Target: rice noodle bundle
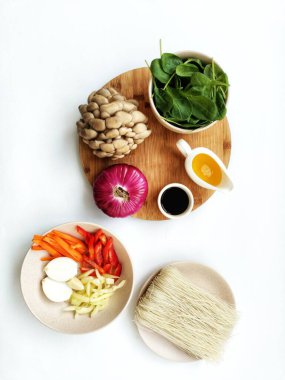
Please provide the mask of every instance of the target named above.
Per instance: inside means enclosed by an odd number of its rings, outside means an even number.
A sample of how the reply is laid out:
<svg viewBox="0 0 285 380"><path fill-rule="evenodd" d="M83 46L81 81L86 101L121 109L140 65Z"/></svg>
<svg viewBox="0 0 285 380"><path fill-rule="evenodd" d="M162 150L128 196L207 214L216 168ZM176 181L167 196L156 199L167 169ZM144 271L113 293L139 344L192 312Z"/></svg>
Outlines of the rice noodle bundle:
<svg viewBox="0 0 285 380"><path fill-rule="evenodd" d="M160 273L154 278L144 294L140 299L135 311L135 322L163 336L190 356L203 359L218 359L222 351L224 343L230 335L237 318L236 312L234 307L189 282L176 268L169 266L160 271Z"/></svg>

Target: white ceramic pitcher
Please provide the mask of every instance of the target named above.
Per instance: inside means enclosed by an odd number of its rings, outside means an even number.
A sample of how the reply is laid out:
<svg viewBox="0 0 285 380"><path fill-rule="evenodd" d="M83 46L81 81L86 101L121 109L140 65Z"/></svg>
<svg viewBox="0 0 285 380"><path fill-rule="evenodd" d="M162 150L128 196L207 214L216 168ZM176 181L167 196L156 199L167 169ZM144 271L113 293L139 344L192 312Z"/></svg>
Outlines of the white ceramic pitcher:
<svg viewBox="0 0 285 380"><path fill-rule="evenodd" d="M210 150L206 148L202 147L191 149L190 145L183 139L179 139L176 144L179 150L185 157L185 167L186 171L189 176L194 182L200 186L211 190L230 191L233 189L233 185L232 181L229 176L227 169L224 164L216 154ZM205 154L209 156L217 163L221 170L222 176L220 184L216 186L214 186L205 181L198 176L193 169L193 164L192 164L194 157L199 154Z"/></svg>

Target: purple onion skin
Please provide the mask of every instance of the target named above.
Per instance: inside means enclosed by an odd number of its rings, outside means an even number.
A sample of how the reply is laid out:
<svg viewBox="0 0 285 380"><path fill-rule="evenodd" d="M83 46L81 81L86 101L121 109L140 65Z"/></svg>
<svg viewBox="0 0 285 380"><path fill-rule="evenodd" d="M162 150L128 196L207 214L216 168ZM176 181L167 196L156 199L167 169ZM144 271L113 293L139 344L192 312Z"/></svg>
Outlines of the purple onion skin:
<svg viewBox="0 0 285 380"><path fill-rule="evenodd" d="M98 175L93 184L93 195L96 205L106 214L111 217L126 217L134 214L142 207L146 199L148 192L148 185L147 180L143 173L137 168L131 165L125 164L115 164L105 169Z"/></svg>

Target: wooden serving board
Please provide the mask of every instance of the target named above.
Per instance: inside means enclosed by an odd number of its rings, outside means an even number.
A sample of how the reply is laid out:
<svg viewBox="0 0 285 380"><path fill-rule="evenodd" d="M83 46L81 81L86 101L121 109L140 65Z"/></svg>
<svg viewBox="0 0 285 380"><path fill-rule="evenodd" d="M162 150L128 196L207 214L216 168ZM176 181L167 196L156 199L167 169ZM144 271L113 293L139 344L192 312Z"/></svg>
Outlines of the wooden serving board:
<svg viewBox="0 0 285 380"><path fill-rule="evenodd" d="M79 151L83 169L91 185L92 185L95 178L104 168L117 163L126 163L138 167L145 175L148 181L149 187L149 191L147 199L143 207L134 216L138 218L149 220L164 220L165 218L160 212L157 205L157 198L160 190L166 185L173 182L179 182L189 187L193 193L195 202L194 209L200 207L213 193L213 191L205 189L195 184L188 176L184 168L184 158L177 148L176 143L178 139L182 138L186 140L192 148L201 146L209 148L219 156L226 166L228 166L231 152L231 136L228 122L226 118L218 122L213 126L203 131L189 135L183 134L178 134L168 130L159 123L154 116L151 110L148 98L148 83L150 78L150 74L148 68L139 68L123 73L109 82L104 86L110 86L115 88L129 99L133 98L139 101L139 105L138 109L147 115L149 119L148 125L152 130L152 134L130 154L121 159L114 161L107 159L101 159L94 156L91 149L80 138L79 145Z"/></svg>

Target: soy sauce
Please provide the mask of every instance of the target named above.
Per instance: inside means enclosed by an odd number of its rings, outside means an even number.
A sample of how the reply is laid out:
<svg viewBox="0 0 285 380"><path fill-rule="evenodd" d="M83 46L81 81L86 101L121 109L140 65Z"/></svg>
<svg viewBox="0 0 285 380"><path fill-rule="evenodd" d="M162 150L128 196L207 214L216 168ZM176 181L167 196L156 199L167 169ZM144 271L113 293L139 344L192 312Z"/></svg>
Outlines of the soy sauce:
<svg viewBox="0 0 285 380"><path fill-rule="evenodd" d="M189 198L186 192L182 189L178 187L170 187L164 191L161 197L161 204L164 211L171 215L179 215L186 211L189 205Z"/></svg>

